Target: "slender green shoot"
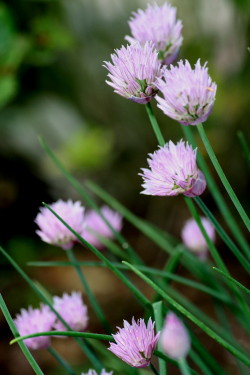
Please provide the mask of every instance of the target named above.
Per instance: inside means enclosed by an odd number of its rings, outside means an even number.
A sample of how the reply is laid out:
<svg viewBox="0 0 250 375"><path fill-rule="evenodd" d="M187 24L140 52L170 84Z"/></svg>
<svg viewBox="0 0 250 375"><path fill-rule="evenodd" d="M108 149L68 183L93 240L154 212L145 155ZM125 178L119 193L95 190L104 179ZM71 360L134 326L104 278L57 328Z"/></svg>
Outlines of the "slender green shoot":
<svg viewBox="0 0 250 375"><path fill-rule="evenodd" d="M159 332L161 331L163 324L163 310L162 301L158 301L153 304L153 308L156 326L156 331ZM159 359L159 367L160 375L167 375L167 366L164 360L160 358ZM162 351L161 345L159 341L157 347L159 351Z"/></svg>
<svg viewBox="0 0 250 375"><path fill-rule="evenodd" d="M69 363L65 361L55 349L51 346L46 350L55 358L55 359L61 366L61 367L65 369L66 372L70 375L77 375L76 373L69 364Z"/></svg>
<svg viewBox="0 0 250 375"><path fill-rule="evenodd" d="M146 110L148 115L153 129L157 139L160 146L164 146L165 142L164 138L162 134L155 116L152 109L150 102L148 102L145 106Z"/></svg>
<svg viewBox="0 0 250 375"><path fill-rule="evenodd" d="M180 358L178 362L180 370L181 370L182 375L191 375L189 369L188 365L185 358Z"/></svg>
<svg viewBox="0 0 250 375"><path fill-rule="evenodd" d="M226 190L234 205L246 226L249 232L250 230L250 220L241 204L233 190L222 169L214 152L207 137L202 124L200 124L196 126L209 156L217 172L217 173L221 180Z"/></svg>
<svg viewBox="0 0 250 375"><path fill-rule="evenodd" d="M248 144L242 131L238 131L237 134L238 137L244 154L245 158L247 162L248 167L250 168L250 149Z"/></svg>
<svg viewBox="0 0 250 375"><path fill-rule="evenodd" d="M220 274L225 278L238 287L245 292L245 293L250 294L250 290L243 285L232 277L227 274L221 270L215 267L213 267L213 271L214 270Z"/></svg>
<svg viewBox="0 0 250 375"><path fill-rule="evenodd" d="M37 375L44 375L44 374L37 363L27 347L23 342L19 342L19 345L24 355L32 368ZM16 339L19 334L12 318L1 294L0 295L0 307L7 322L13 334Z"/></svg>

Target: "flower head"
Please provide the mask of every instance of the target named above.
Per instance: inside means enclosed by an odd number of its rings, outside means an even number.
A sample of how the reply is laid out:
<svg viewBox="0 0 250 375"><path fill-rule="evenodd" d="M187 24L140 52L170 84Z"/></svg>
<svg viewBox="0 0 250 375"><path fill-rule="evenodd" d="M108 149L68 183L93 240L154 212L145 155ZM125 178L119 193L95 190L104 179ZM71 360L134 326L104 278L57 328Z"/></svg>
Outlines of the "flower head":
<svg viewBox="0 0 250 375"><path fill-rule="evenodd" d="M201 259L205 259L207 256L207 250L208 250L206 242L202 233L198 225L192 217L191 219L187 220L182 230L181 235L183 242L188 249L197 254ZM211 222L206 218L202 216L201 221L203 226L212 242L215 242L215 230Z"/></svg>
<svg viewBox="0 0 250 375"><path fill-rule="evenodd" d="M181 33L182 29L182 23L180 20L176 20L176 8L166 3L164 3L161 7L156 4L150 5L149 3L145 11L138 9L138 11L134 13L129 21L132 37L126 35L126 39L131 43L138 41L143 45L148 41L151 41L158 52L158 59L164 64L170 64L176 59L178 52L183 40Z"/></svg>
<svg viewBox="0 0 250 375"><path fill-rule="evenodd" d="M162 349L169 357L177 360L186 357L190 349L190 340L188 332L186 328L182 322L173 312L169 312L166 318L164 326L162 330L160 338L160 342Z"/></svg>
<svg viewBox="0 0 250 375"><path fill-rule="evenodd" d="M77 331L83 331L86 329L88 322L88 317L87 306L83 302L80 292L72 292L71 296L65 292L62 297L54 296L53 299L53 305L55 309L61 316L65 321L71 328L72 330ZM54 325L54 328L59 331L61 330L65 330L65 326L61 321L57 320Z"/></svg>
<svg viewBox="0 0 250 375"><path fill-rule="evenodd" d="M61 247L66 250L73 246L77 239L73 233L67 228L60 221L47 207L41 207L35 221L39 228L36 232L41 238L45 242ZM82 233L85 226L84 219L84 208L79 201L73 203L71 199L66 202L59 199L57 202L51 204L50 207L78 233Z"/></svg>
<svg viewBox="0 0 250 375"><path fill-rule="evenodd" d="M156 79L162 77L162 71L161 66L158 60L157 53L152 44L153 43L147 42L142 47L139 43L135 43L126 47L122 46L122 48L115 50L115 53L111 55L112 62L105 62L104 66L109 72L108 76L111 81L106 81L112 88L113 86L115 92L120 95L137 103L144 104L150 101L156 93L158 91L155 85Z"/></svg>
<svg viewBox="0 0 250 375"><path fill-rule="evenodd" d="M144 319L140 319L136 322L133 317L131 326L127 321L124 320L124 328L117 328L119 329L118 333L112 335L116 343L110 343L110 347L107 349L112 352L118 357L131 366L140 368L145 367L149 365L152 354L157 344L158 339L160 333L155 335L154 330L154 323L150 318L147 325L145 324Z"/></svg>
<svg viewBox="0 0 250 375"><path fill-rule="evenodd" d="M17 314L14 322L20 335L23 336L42 332L51 330L56 318L55 314L51 311L49 307L46 305L41 304L39 308L34 309L31 307L28 308L28 310L22 309L21 310L20 314ZM49 348L50 344L50 336L39 336L41 337L36 337L23 340L27 347L33 350Z"/></svg>
<svg viewBox="0 0 250 375"><path fill-rule="evenodd" d="M82 373L81 375L98 375L96 371L93 369L88 369L90 370L86 373ZM108 372L104 369L102 369L100 375L112 375L113 373L113 371Z"/></svg>
<svg viewBox="0 0 250 375"><path fill-rule="evenodd" d="M88 242L94 246L98 248L102 247L102 243L99 241L98 236L109 238L113 238L113 233L106 223L98 213L92 210L86 214L86 226L83 237ZM122 227L122 216L118 212L114 211L107 206L103 206L100 210L105 219L106 219L115 231L120 232Z"/></svg>
<svg viewBox="0 0 250 375"><path fill-rule="evenodd" d="M178 66L170 66L170 69L165 69L164 74L164 79L158 79L156 85L163 95L163 98L157 95L156 99L158 103L158 107L167 115L183 125L196 125L205 122L210 114L213 108L217 88L216 83L212 82L211 78L208 74L208 70L206 64L202 67L199 59L196 64L193 70L190 65L190 64L187 60L184 62L182 61L178 62Z"/></svg>
<svg viewBox="0 0 250 375"><path fill-rule="evenodd" d="M149 154L148 162L150 169L142 169L143 173L141 175L144 181L143 186L144 190L141 192L146 195L173 196L183 194L189 197L193 197L202 194L206 186L206 182L202 173L198 168L196 164L196 150L193 150L191 146L187 143L185 143L181 140L176 145L171 141L167 143L152 154Z"/></svg>

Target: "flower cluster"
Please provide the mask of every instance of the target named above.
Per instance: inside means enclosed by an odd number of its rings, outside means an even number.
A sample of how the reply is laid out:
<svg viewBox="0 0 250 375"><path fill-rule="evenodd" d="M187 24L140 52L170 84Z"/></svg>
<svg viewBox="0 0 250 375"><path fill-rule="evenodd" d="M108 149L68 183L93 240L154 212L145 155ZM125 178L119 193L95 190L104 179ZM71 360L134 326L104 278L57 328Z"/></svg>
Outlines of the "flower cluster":
<svg viewBox="0 0 250 375"><path fill-rule="evenodd" d="M182 240L186 247L195 254L202 260L204 260L207 258L208 250L207 244L205 239L198 225L195 220L191 218L185 224L182 230L181 234ZM214 227L210 221L206 217L201 217L201 221L204 228L208 236L212 242L215 242L215 231Z"/></svg>
<svg viewBox="0 0 250 375"><path fill-rule="evenodd" d="M157 344L159 338L160 332L155 335L154 331L154 327L155 323L150 318L146 326L146 324L142 318L136 322L133 317L131 324L124 320L124 328L117 328L119 329L118 333L112 335L116 343L110 343L110 347L108 349L112 352L118 357L131 366L140 368L148 366L150 362L152 354Z"/></svg>
<svg viewBox="0 0 250 375"><path fill-rule="evenodd" d="M157 95L156 99L159 107L165 114L183 125L196 125L205 122L213 109L217 87L208 74L208 70L206 64L202 67L199 60L198 60L193 70L187 59L184 63L183 61L178 62L178 66L171 65L169 69L165 69L163 79L158 79L156 85L163 95L163 98Z"/></svg>
<svg viewBox="0 0 250 375"><path fill-rule="evenodd" d="M113 86L115 92L120 95L135 102L142 104L149 102L158 91L155 85L156 79L162 77L163 71L159 62L156 50L154 48L152 43L148 42L147 41L143 47L139 43L135 43L126 47L122 46L122 48L115 50L115 53L111 55L112 62L105 62L104 66L109 72L108 76L111 81L106 81L112 88Z"/></svg>
<svg viewBox="0 0 250 375"><path fill-rule="evenodd" d="M82 373L81 375L98 375L98 373L93 369L88 369L90 370L86 373ZM102 369L100 375L112 375L113 373L113 371L108 372L104 369Z"/></svg>
<svg viewBox="0 0 250 375"><path fill-rule="evenodd" d="M138 41L143 46L147 41L151 41L158 52L158 57L162 64L171 64L176 58L183 40L181 33L182 29L182 23L180 20L176 20L176 8L166 3L161 6L148 4L146 10L138 9L137 12L133 12L131 18L128 23L131 31L132 37L126 35L125 39L131 43Z"/></svg>
<svg viewBox="0 0 250 375"><path fill-rule="evenodd" d="M144 180L142 193L147 195L172 196L183 194L189 197L193 197L202 194L206 187L205 179L202 173L198 168L196 162L196 150L193 150L191 146L181 140L176 145L171 141L167 143L152 154L149 154L148 162L150 169L142 169L143 173L140 174Z"/></svg>
<svg viewBox="0 0 250 375"><path fill-rule="evenodd" d="M80 235L88 242L94 246L98 247L102 247L100 240L98 238L102 237L113 238L113 233L112 231L105 222L96 212L91 210L84 214L85 208L81 206L80 202L73 203L71 200L66 201L59 200L56 202L51 204L50 208L54 211L76 232ZM36 232L43 241L61 247L66 250L70 248L78 241L76 236L46 207L41 207L40 212L36 217L35 221L39 228ZM122 218L120 214L112 210L108 206L103 206L101 209L101 213L115 231L120 231L122 227Z"/></svg>

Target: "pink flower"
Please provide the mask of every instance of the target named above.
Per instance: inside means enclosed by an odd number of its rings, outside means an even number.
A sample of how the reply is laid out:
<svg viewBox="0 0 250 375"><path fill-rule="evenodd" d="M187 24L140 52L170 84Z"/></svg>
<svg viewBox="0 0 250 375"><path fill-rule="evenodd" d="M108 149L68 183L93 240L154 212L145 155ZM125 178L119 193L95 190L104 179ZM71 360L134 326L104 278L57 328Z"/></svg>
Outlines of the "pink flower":
<svg viewBox="0 0 250 375"><path fill-rule="evenodd" d="M183 194L189 197L193 197L202 194L206 187L206 182L202 173L198 168L196 162L196 150L193 150L191 146L187 143L185 143L181 140L176 145L171 141L167 143L152 154L149 154L148 162L150 169L142 169L143 173L141 175L144 181L143 186L144 190L141 192L146 195L173 196Z"/></svg>
<svg viewBox="0 0 250 375"><path fill-rule="evenodd" d="M169 312L166 318L165 322L160 338L160 342L163 352L173 359L178 360L184 357L188 354L191 345L189 335L186 328L182 322L173 312Z"/></svg>
<svg viewBox="0 0 250 375"><path fill-rule="evenodd" d="M55 245L61 247L66 250L72 247L77 241L77 239L74 234L61 223L59 219L46 207L40 207L40 214L39 212L36 218L35 221L39 228L36 232L44 242ZM83 232L85 226L84 219L84 208L79 201L73 203L71 199L66 202L59 199L57 202L51 204L50 207L66 222L79 234Z"/></svg>
<svg viewBox="0 0 250 375"><path fill-rule="evenodd" d="M176 58L183 40L181 33L182 29L182 23L180 20L176 20L176 8L166 3L161 6L148 4L146 10L137 9L139 11L134 12L129 22L131 33L133 37L127 36L125 39L132 43L136 41L140 42L143 46L147 41L151 41L158 52L158 59L164 64L171 64Z"/></svg>
<svg viewBox="0 0 250 375"><path fill-rule="evenodd" d="M71 296L65 292L62 297L54 296L53 299L53 305L54 309L58 312L63 319L70 327L74 331L78 331L82 332L86 329L88 322L88 315L87 306L83 302L80 292L72 292ZM54 324L54 328L59 331L63 331L67 329L61 321L57 320Z"/></svg>
<svg viewBox="0 0 250 375"><path fill-rule="evenodd" d="M181 59L177 66L170 65L170 69L165 69L163 79L158 79L156 85L163 95L163 98L158 95L155 97L158 103L158 107L168 116L177 121L183 125L196 125L205 122L213 109L217 87L216 83L212 82L211 78L208 74L208 70L206 64L202 67L199 59L192 70L190 64L187 60L184 63Z"/></svg>
<svg viewBox="0 0 250 375"><path fill-rule="evenodd" d="M124 328L119 328L118 326L119 331L114 335L112 335L116 343L110 343L110 347L107 349L112 352L118 357L131 366L140 368L148 366L150 362L152 354L157 344L160 333L155 335L154 331L154 327L155 323L150 318L147 325L145 324L144 319L140 319L136 322L133 317L131 326L125 319L124 322Z"/></svg>
<svg viewBox="0 0 250 375"><path fill-rule="evenodd" d="M208 250L206 242L204 237L199 227L195 220L192 218L187 220L182 230L181 234L182 240L186 247L196 254L201 259L206 259ZM206 218L202 216L201 221L208 236L212 242L215 242L215 230L211 222Z"/></svg>
<svg viewBox="0 0 250 375"><path fill-rule="evenodd" d="M27 308L29 310L21 309L21 313L16 315L14 322L20 335L20 336L24 336L51 330L56 318L55 314L54 314L47 305L40 304L40 308L33 309L32 307ZM27 347L33 350L44 349L48 348L50 345L50 336L39 336L41 337L36 337L23 340Z"/></svg>
<svg viewBox="0 0 250 375"><path fill-rule="evenodd" d="M90 370L86 373L82 373L81 375L98 375L96 371L93 369L88 369ZM113 373L113 371L108 372L104 369L102 369L100 375L112 375Z"/></svg>
<svg viewBox="0 0 250 375"><path fill-rule="evenodd" d="M137 103L144 104L150 101L158 91L155 85L156 79L162 77L163 72L155 50L152 43L148 42L147 41L143 47L139 43L135 43L126 47L122 46L122 48L115 50L115 53L111 55L112 62L105 62L104 66L109 72L108 76L111 80L106 82L107 84L114 88L114 92Z"/></svg>
<svg viewBox="0 0 250 375"><path fill-rule="evenodd" d="M98 213L92 210L86 213L86 227L83 236L84 239L92 245L98 248L100 248L103 246L98 237L99 236L111 239L114 237L113 233L106 223ZM107 206L103 206L100 210L105 219L108 221L111 226L115 231L120 232L122 227L122 216L118 212L114 211Z"/></svg>

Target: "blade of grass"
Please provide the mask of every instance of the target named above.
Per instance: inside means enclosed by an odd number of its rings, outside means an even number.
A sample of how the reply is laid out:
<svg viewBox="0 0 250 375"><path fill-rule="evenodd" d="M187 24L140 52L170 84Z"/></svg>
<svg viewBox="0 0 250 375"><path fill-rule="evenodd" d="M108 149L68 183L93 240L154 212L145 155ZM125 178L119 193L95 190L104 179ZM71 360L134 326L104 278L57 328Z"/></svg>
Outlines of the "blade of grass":
<svg viewBox="0 0 250 375"><path fill-rule="evenodd" d="M98 319L104 328L106 332L111 332L111 328L109 323L104 314L102 309L99 304L96 298L92 292L84 275L84 274L79 265L75 255L72 249L68 249L66 252L69 260L73 266L85 291L89 300L90 303Z"/></svg>
<svg viewBox="0 0 250 375"><path fill-rule="evenodd" d="M55 359L65 370L68 374L73 375L77 375L75 371L72 368L60 355L53 347L49 347L47 350Z"/></svg>
<svg viewBox="0 0 250 375"><path fill-rule="evenodd" d="M163 316L162 301L157 301L159 302L156 302L152 305L153 307L154 314L156 326L156 331L159 332L161 331L163 324ZM163 359L159 359L159 367L160 375L167 375L167 366L164 360ZM157 347L159 351L162 351L161 345L159 340Z"/></svg>
<svg viewBox="0 0 250 375"><path fill-rule="evenodd" d="M249 272L250 272L250 265L247 260L242 254L224 230L220 225L214 216L208 208L204 203L200 197L195 197L194 200L204 213L210 220L213 224L217 232L222 239L232 252L244 268Z"/></svg>
<svg viewBox="0 0 250 375"><path fill-rule="evenodd" d="M220 274L228 280L233 284L235 285L245 292L245 293L250 294L250 290L236 280L232 277L221 270L215 267L213 267L213 271L214 270Z"/></svg>
<svg viewBox="0 0 250 375"><path fill-rule="evenodd" d="M19 345L24 355L32 368L37 375L44 375L44 374L37 363L27 347L23 342L20 342ZM0 295L0 307L7 322L15 338L19 335L19 334L12 318L1 294Z"/></svg>
<svg viewBox="0 0 250 375"><path fill-rule="evenodd" d="M201 329L208 335L216 341L222 346L224 347L236 357L240 359L244 363L250 367L250 357L245 354L242 350L240 350L231 344L226 340L220 336L205 324L187 310L173 299L160 288L145 275L132 265L124 261L123 263L127 265L130 269L142 279L163 297L168 303L185 316Z"/></svg>
<svg viewBox="0 0 250 375"><path fill-rule="evenodd" d="M197 127L199 133L204 145L218 175L220 177L221 181L239 214L246 226L249 232L250 230L250 221L244 209L238 199L224 173L222 169L207 137L202 124L198 124Z"/></svg>
<svg viewBox="0 0 250 375"><path fill-rule="evenodd" d="M249 245L245 239L242 232L237 223L234 217L231 213L226 203L225 199L219 189L214 179L202 154L198 152L197 155L198 164L205 176L206 180L209 190L213 197L224 219L234 236L236 240L246 255L249 254ZM197 146L195 141L193 135L191 127L187 126L181 126L183 132L185 136L188 141L194 148Z"/></svg>

